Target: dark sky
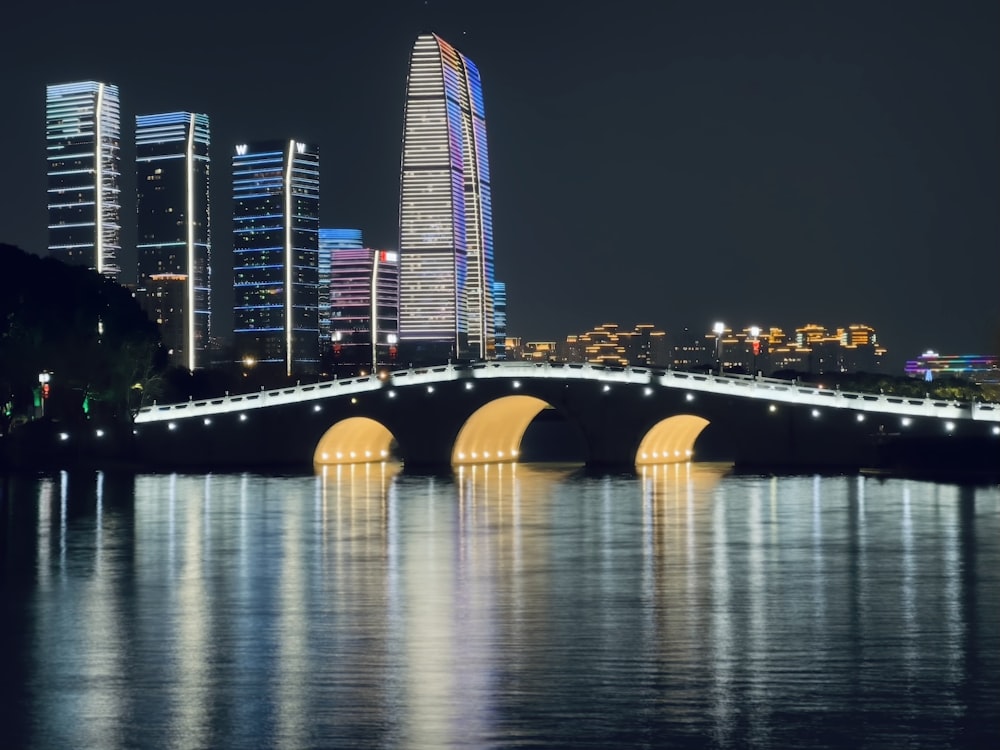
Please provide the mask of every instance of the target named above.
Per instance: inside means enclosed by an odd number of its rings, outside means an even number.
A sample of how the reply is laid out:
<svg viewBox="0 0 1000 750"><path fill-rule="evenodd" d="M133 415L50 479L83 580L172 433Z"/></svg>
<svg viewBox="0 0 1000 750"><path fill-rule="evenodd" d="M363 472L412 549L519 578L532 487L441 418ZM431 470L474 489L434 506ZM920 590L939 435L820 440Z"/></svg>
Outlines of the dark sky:
<svg viewBox="0 0 1000 750"><path fill-rule="evenodd" d="M13 4L4 10L0 55L5 105L0 121L0 239L43 254L46 245L44 91L46 84L93 78L119 84L122 101L124 216L133 214L132 120L136 114L183 109L209 113L213 140L213 246L217 303L231 304L230 152L237 141L293 137L321 144L323 226L360 226L372 246L396 247L399 155L406 70L411 44L421 30L434 30L478 63L484 84L493 183L497 277L508 282L510 333L529 339L557 339L604 322L708 330L716 319L733 326L870 323L897 365L930 347L945 353L997 351L1000 334L1000 2L988 1L784 2L437 0L282 3L177 0L161 3L57 1ZM223 308L215 320L228 326L231 313Z"/></svg>

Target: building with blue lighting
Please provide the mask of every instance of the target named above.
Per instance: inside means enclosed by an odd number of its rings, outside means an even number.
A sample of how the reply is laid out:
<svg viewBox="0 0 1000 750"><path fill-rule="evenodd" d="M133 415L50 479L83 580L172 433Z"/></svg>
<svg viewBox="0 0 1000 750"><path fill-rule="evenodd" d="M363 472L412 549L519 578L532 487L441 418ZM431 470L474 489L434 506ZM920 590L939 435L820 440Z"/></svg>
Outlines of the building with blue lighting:
<svg viewBox="0 0 1000 750"><path fill-rule="evenodd" d="M237 358L246 366L289 377L316 373L319 362L318 294L319 147L296 140L260 142L236 145L233 157L234 345Z"/></svg>
<svg viewBox="0 0 1000 750"><path fill-rule="evenodd" d="M137 297L144 309L160 327L161 337L171 363L193 370L204 366L211 325L210 269L211 261L209 182L209 117L188 111L136 116L137 259Z"/></svg>
<svg viewBox="0 0 1000 750"><path fill-rule="evenodd" d="M498 360L507 360L506 350L507 328L507 299L505 282L499 281L494 281L493 286L494 318L494 327L495 345L494 358Z"/></svg>
<svg viewBox="0 0 1000 750"><path fill-rule="evenodd" d="M47 154L49 255L71 265L85 266L117 281L120 271L120 118L119 91L116 85L93 81L85 81L46 86L46 150Z"/></svg>
<svg viewBox="0 0 1000 750"><path fill-rule="evenodd" d="M494 271L491 187L482 88L479 72L474 63L435 34L419 35L412 50L407 81L401 167L400 212L400 271L401 277L400 336L407 358L417 361L443 361L448 357L490 359L495 354L495 329L493 291Z"/></svg>
<svg viewBox="0 0 1000 750"><path fill-rule="evenodd" d="M361 229L349 228L320 228L318 243L318 317L320 356L322 362L330 353L330 294L332 253L338 249L360 249L364 247Z"/></svg>

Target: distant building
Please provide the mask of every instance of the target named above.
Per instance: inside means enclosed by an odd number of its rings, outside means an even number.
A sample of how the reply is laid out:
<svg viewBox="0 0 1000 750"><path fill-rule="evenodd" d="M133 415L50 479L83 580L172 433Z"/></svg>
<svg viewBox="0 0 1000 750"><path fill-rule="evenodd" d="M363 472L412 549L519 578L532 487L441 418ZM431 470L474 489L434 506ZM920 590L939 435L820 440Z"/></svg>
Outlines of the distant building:
<svg viewBox="0 0 1000 750"><path fill-rule="evenodd" d="M319 348L321 359L329 357L331 344L330 329L330 296L332 252L338 249L360 249L364 247L361 229L339 228L320 228L318 238L318 254L317 258L318 280L317 308L318 314Z"/></svg>
<svg viewBox="0 0 1000 750"><path fill-rule="evenodd" d="M650 324L640 324L630 331L622 330L618 324L607 323L581 334L570 334L559 348L558 360L618 366L670 366L671 360L665 332L657 330Z"/></svg>
<svg viewBox="0 0 1000 750"><path fill-rule="evenodd" d="M330 315L331 361L333 371L340 376L374 372L381 368L394 369L398 368L399 278L399 253L366 248L336 248L331 253Z"/></svg>
<svg viewBox="0 0 1000 750"><path fill-rule="evenodd" d="M210 271L211 257L209 194L209 120L207 115L185 112L136 116L137 255L138 269L137 300L160 327L161 337L171 363L193 370L206 365L204 358L211 331Z"/></svg>
<svg viewBox="0 0 1000 750"><path fill-rule="evenodd" d="M294 140L237 144L233 158L234 262L234 346L237 357L249 367L258 367L287 376L316 373L319 364L318 283L319 150L317 146Z"/></svg>
<svg viewBox="0 0 1000 750"><path fill-rule="evenodd" d="M493 358L495 345L492 205L482 88L478 70L473 62L435 34L421 34L412 49L407 82L401 167L400 230L401 277L400 336L409 358L417 361L444 361L448 358Z"/></svg>
<svg viewBox="0 0 1000 750"><path fill-rule="evenodd" d="M68 264L90 268L107 277L118 281L120 244L120 122L119 91L116 85L93 81L48 85L46 92L46 151L47 155L49 255Z"/></svg>
<svg viewBox="0 0 1000 750"><path fill-rule="evenodd" d="M985 355L942 355L929 350L915 360L907 360L905 367L906 375L929 381L945 376L955 376L965 378L976 384L1000 384L1000 357Z"/></svg>
<svg viewBox="0 0 1000 750"><path fill-rule="evenodd" d="M494 317L495 347L494 359L503 360L508 359L506 351L507 329L507 303L506 284L501 281L494 281L493 286Z"/></svg>

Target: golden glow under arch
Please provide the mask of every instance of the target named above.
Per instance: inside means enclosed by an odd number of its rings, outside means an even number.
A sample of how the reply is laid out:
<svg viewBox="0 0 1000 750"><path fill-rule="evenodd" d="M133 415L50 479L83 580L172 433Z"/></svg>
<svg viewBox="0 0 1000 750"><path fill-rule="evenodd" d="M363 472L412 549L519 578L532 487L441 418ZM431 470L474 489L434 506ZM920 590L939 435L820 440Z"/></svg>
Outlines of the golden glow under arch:
<svg viewBox="0 0 1000 750"><path fill-rule="evenodd" d="M481 407L468 418L458 435L452 453L452 465L465 465L516 461L521 440L530 422L550 404L536 397L521 395L513 395L500 398Z"/></svg>
<svg viewBox="0 0 1000 750"><path fill-rule="evenodd" d="M695 440L709 423L706 419L692 415L676 415L660 421L649 430L643 438L638 449L635 462L638 466L692 461Z"/></svg>
<svg viewBox="0 0 1000 750"><path fill-rule="evenodd" d="M321 438L314 453L314 465L325 465L350 464L384 461L389 458L391 444L394 438L391 432L381 423L366 417L351 417L338 422L328 429Z"/></svg>

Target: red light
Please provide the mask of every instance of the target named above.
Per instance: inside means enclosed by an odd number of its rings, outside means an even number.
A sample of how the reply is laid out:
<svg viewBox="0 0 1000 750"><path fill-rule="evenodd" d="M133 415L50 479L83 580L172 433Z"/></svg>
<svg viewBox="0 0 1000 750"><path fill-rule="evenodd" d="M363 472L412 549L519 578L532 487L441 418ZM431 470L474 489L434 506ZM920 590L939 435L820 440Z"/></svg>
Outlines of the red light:
<svg viewBox="0 0 1000 750"><path fill-rule="evenodd" d="M753 350L753 354L755 355L759 355L760 351L760 341L755 339L752 343Z"/></svg>
<svg viewBox="0 0 1000 750"><path fill-rule="evenodd" d="M42 398L45 399L49 398L50 386L47 382L42 385Z"/></svg>

